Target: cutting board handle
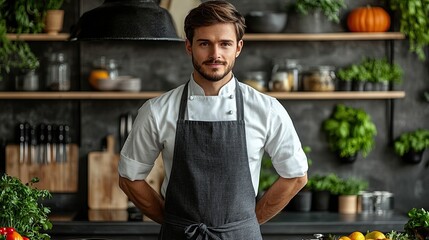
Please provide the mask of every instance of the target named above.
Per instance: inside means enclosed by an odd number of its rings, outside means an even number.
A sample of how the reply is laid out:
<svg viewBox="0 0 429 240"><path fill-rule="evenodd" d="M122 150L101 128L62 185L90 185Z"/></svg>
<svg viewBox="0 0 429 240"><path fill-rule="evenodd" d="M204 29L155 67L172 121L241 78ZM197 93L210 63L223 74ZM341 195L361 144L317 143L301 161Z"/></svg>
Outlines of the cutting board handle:
<svg viewBox="0 0 429 240"><path fill-rule="evenodd" d="M107 152L114 154L115 148L115 143L114 136L112 135L108 135L106 138Z"/></svg>

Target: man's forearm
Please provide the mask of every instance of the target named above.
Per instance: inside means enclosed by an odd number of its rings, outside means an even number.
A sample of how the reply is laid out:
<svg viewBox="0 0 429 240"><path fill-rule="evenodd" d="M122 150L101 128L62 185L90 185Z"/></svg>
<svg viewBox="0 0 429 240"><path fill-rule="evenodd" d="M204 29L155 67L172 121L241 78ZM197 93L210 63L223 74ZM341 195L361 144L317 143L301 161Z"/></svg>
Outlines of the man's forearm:
<svg viewBox="0 0 429 240"><path fill-rule="evenodd" d="M164 201L162 197L154 190L150 186L146 181L142 180L131 181L127 178L119 177L119 186L133 203L141 210L143 214L156 222L162 224L164 219Z"/></svg>
<svg viewBox="0 0 429 240"><path fill-rule="evenodd" d="M260 200L256 203L256 215L259 223L262 224L266 222L279 213L290 201L305 185L307 182L307 176L301 177L288 179L280 177L265 193Z"/></svg>

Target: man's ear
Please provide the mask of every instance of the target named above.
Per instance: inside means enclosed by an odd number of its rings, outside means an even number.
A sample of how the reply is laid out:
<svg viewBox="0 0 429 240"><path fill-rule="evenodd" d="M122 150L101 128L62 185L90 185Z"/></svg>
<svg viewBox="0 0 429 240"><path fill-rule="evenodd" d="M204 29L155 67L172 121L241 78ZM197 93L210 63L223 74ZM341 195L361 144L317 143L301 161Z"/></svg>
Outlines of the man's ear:
<svg viewBox="0 0 429 240"><path fill-rule="evenodd" d="M239 40L241 41L238 41L237 45L236 58L239 56L242 50L244 44L243 40Z"/></svg>
<svg viewBox="0 0 429 240"><path fill-rule="evenodd" d="M188 55L192 55L192 44L187 38L185 41L185 47L188 54Z"/></svg>

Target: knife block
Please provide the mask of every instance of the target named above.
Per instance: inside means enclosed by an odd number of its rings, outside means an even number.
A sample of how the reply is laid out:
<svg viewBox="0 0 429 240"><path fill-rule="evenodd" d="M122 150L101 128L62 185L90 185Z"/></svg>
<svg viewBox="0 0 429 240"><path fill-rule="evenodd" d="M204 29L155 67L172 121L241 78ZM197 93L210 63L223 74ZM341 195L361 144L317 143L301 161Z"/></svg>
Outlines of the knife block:
<svg viewBox="0 0 429 240"><path fill-rule="evenodd" d="M78 188L78 157L79 149L76 144L69 144L68 161L63 163L53 161L47 164L29 163L19 163L19 145L6 145L6 173L11 176L19 178L25 184L35 177L39 178L39 182L34 184L38 189L43 189L58 193L68 193L77 192Z"/></svg>

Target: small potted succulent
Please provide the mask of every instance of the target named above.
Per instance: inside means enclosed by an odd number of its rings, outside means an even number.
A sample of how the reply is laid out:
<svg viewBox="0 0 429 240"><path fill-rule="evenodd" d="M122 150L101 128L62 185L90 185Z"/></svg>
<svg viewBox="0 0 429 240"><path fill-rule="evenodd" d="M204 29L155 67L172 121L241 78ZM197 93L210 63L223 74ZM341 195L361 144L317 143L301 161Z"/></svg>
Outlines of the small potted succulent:
<svg viewBox="0 0 429 240"><path fill-rule="evenodd" d="M366 157L373 148L375 144L374 138L377 133L377 129L370 116L364 110L350 107L340 104L335 107L335 108L331 116L322 123L322 129L327 134L327 138L330 149L339 155L340 159L344 162L354 162L356 159L359 152L361 153L363 157Z"/></svg>
<svg viewBox="0 0 429 240"><path fill-rule="evenodd" d="M345 9L346 7L344 0L298 0L290 6L288 11L290 16L285 30L288 32L308 33L312 33L333 32L342 31L340 24L339 26L340 18L340 13L341 9Z"/></svg>
<svg viewBox="0 0 429 240"><path fill-rule="evenodd" d="M401 156L404 161L410 163L418 163L422 160L425 149L429 147L429 130L421 129L413 131L404 133L397 137L394 142L394 150L397 155Z"/></svg>
<svg viewBox="0 0 429 240"><path fill-rule="evenodd" d="M63 24L64 14L64 10L60 9L63 4L63 0L46 0L44 1L45 3L44 8L46 13L45 16L44 27L44 31L48 33L49 34L53 34L53 35L57 34L62 30Z"/></svg>

